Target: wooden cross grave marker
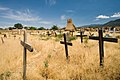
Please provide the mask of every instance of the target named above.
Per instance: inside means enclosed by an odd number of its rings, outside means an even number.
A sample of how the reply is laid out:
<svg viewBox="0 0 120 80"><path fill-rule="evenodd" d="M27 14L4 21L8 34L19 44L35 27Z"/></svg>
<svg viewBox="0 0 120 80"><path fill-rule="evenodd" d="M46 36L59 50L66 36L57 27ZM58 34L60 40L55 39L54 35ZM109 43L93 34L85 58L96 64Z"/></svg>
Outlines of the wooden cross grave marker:
<svg viewBox="0 0 120 80"><path fill-rule="evenodd" d="M1 40L3 44L4 42L3 37L1 37Z"/></svg>
<svg viewBox="0 0 120 80"><path fill-rule="evenodd" d="M24 32L24 41L20 41L21 45L24 47L23 56L23 80L26 80L26 66L27 54L27 50L30 50L28 51L33 52L33 48L28 44L26 43L27 39L27 35L25 34L27 34L25 30Z"/></svg>
<svg viewBox="0 0 120 80"><path fill-rule="evenodd" d="M88 35L83 35L83 31L80 31L80 35L76 35L76 36L81 38L81 43L83 43L83 37L87 36Z"/></svg>
<svg viewBox="0 0 120 80"><path fill-rule="evenodd" d="M99 40L99 47L100 61L100 66L105 66L103 65L104 61L104 41L110 42L114 42L117 43L118 41L118 39L116 38L107 38L103 37L103 34L102 29L99 29L99 33L98 31L99 37L93 36L89 36L89 39L98 40Z"/></svg>
<svg viewBox="0 0 120 80"><path fill-rule="evenodd" d="M72 45L72 43L71 42L67 42L66 39L66 34L64 32L64 41L60 41L61 44L65 44L65 46L66 58L67 62L69 58L68 53L68 46L67 45L73 46Z"/></svg>

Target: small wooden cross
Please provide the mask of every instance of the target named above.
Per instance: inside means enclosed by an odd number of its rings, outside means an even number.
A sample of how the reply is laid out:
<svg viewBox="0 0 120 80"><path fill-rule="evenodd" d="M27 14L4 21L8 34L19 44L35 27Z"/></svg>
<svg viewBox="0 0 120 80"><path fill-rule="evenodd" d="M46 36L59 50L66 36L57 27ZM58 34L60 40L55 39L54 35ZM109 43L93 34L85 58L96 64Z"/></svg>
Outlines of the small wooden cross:
<svg viewBox="0 0 120 80"><path fill-rule="evenodd" d="M81 38L81 43L83 43L83 37L87 36L88 35L83 35L83 31L80 31L80 35L76 35L76 36Z"/></svg>
<svg viewBox="0 0 120 80"><path fill-rule="evenodd" d="M104 41L110 42L114 42L117 43L118 41L118 39L116 38L107 38L103 37L103 34L102 29L99 29L99 33L98 31L99 36L98 37L94 36L89 36L89 39L98 40L99 40L99 47L100 61L100 66L105 66L103 65L104 61Z"/></svg>
<svg viewBox="0 0 120 80"><path fill-rule="evenodd" d="M21 45L24 47L23 56L23 80L26 80L26 62L27 56L26 58L27 54L27 50L30 50L28 51L33 52L33 48L27 43L26 44L27 38L26 31L24 31L24 41L20 41Z"/></svg>
<svg viewBox="0 0 120 80"><path fill-rule="evenodd" d="M2 43L4 43L4 41L2 37L1 38Z"/></svg>
<svg viewBox="0 0 120 80"><path fill-rule="evenodd" d="M64 32L64 41L60 41L61 44L65 44L65 48L66 56L66 60L70 59L69 58L68 53L68 49L67 45L73 46L72 45L72 43L71 42L67 42L66 39L66 34Z"/></svg>

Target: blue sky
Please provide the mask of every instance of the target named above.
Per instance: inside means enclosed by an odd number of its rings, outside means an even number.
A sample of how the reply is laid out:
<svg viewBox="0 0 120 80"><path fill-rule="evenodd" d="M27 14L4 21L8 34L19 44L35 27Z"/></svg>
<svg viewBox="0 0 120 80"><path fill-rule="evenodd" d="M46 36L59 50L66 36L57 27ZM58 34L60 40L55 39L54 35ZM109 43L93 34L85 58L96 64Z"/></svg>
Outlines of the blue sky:
<svg viewBox="0 0 120 80"><path fill-rule="evenodd" d="M24 25L25 26L32 26L39 27L43 26L44 27L49 28L53 25L58 25L56 26L62 27L66 26L66 23L68 18L72 18L73 22L76 25L74 26L79 26L91 24L103 24L111 20L119 19L120 17L120 0L0 0L0 27L4 28L12 26L17 23L20 23Z"/></svg>

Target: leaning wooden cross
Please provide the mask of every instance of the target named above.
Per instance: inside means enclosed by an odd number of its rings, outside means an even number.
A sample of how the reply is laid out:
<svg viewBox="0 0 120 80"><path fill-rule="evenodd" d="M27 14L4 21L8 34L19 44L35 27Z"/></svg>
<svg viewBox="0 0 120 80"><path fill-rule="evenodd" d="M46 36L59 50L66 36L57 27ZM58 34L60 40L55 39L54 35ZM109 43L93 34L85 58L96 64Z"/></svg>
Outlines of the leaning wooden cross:
<svg viewBox="0 0 120 80"><path fill-rule="evenodd" d="M33 48L28 44L26 43L27 39L26 31L24 31L24 41L19 42L22 43L20 44L24 47L23 58L23 80L26 80L26 60L27 58L26 59L27 54L27 50L30 50L28 51L33 52Z"/></svg>
<svg viewBox="0 0 120 80"><path fill-rule="evenodd" d="M1 38L2 43L4 43L4 41L2 37Z"/></svg>
<svg viewBox="0 0 120 80"><path fill-rule="evenodd" d="M80 31L80 35L76 35L76 36L81 38L81 43L83 43L83 37L87 36L88 35L83 35L83 31Z"/></svg>
<svg viewBox="0 0 120 80"><path fill-rule="evenodd" d="M107 38L103 37L103 34L102 29L99 29L99 33L98 31L99 37L91 36L89 36L89 39L98 40L99 40L99 47L100 61L100 66L105 66L103 65L104 61L104 42L102 41L113 42L117 43L118 41L118 39L116 38Z"/></svg>
<svg viewBox="0 0 120 80"><path fill-rule="evenodd" d="M68 53L68 46L67 45L73 46L72 45L72 43L71 42L67 42L66 39L66 34L64 34L64 41L60 41L61 44L65 44L65 48L66 56L66 60L70 59L69 58Z"/></svg>

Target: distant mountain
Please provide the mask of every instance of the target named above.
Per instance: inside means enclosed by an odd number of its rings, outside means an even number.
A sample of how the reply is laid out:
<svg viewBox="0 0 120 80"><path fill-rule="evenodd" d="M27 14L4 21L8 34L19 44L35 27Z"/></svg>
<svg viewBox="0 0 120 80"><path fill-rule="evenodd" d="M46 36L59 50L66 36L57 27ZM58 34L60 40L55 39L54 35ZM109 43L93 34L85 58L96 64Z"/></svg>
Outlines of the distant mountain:
<svg viewBox="0 0 120 80"><path fill-rule="evenodd" d="M103 26L110 26L114 27L115 26L120 26L120 19L118 19L116 20L110 21L104 24Z"/></svg>
<svg viewBox="0 0 120 80"><path fill-rule="evenodd" d="M104 24L93 24L81 26L82 27L101 27L110 26L108 27L120 26L120 19L115 19L117 20L113 20L108 22ZM80 28L79 26L78 28Z"/></svg>
<svg viewBox="0 0 120 80"><path fill-rule="evenodd" d="M103 24L91 24L89 25L85 25L81 27L102 27Z"/></svg>

